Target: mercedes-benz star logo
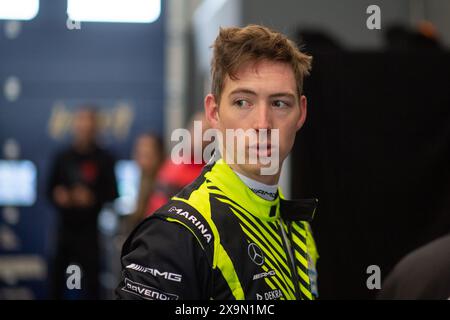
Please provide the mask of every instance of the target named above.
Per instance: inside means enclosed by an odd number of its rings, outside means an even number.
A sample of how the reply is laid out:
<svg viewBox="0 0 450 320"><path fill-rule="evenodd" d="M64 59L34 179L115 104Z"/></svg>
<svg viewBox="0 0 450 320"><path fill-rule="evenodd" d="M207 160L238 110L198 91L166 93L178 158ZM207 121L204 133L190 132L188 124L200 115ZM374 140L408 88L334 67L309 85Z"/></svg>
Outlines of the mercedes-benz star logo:
<svg viewBox="0 0 450 320"><path fill-rule="evenodd" d="M255 264L259 266L263 264L264 262L264 256L262 250L254 243L250 243L248 247L248 254L250 258Z"/></svg>

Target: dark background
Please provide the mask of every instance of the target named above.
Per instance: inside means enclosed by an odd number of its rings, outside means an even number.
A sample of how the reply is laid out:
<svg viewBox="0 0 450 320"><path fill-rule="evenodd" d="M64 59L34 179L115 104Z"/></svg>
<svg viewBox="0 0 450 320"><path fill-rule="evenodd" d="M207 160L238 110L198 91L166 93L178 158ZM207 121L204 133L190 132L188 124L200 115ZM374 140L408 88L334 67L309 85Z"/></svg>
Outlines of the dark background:
<svg viewBox="0 0 450 320"><path fill-rule="evenodd" d="M308 117L304 128L299 132L293 154L292 169L292 197L319 197L319 207L313 226L320 256L318 265L320 294L323 299L359 299L374 298L378 290L368 290L365 283L369 276L366 272L368 265L379 265L383 280L402 256L414 249L450 231L450 55L445 53L421 52L349 53L342 52L315 55L312 75L306 82L306 94L308 98Z"/></svg>

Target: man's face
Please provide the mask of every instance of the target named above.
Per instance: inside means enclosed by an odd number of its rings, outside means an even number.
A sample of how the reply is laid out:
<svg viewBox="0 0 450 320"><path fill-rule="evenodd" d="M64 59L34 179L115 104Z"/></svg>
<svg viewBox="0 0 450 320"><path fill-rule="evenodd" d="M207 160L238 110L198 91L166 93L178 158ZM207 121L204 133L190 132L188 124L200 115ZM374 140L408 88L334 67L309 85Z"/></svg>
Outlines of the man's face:
<svg viewBox="0 0 450 320"><path fill-rule="evenodd" d="M296 132L300 129L306 119L306 96L299 97L297 93L297 86L292 68L286 63L263 60L257 64L253 63L246 64L238 71L236 80L226 77L220 101L216 101L213 95L208 95L205 100L206 115L212 126L220 131L225 138L227 129L241 129L246 130L251 129L258 133L262 129L267 129L267 140L262 142L258 135L257 145L246 142L244 151L248 160L249 151L256 149L258 155L269 156L274 152L274 148L278 148L279 156L278 163L281 170L281 165L293 146ZM273 182L270 177L261 179L261 167L265 166L259 162L257 164L241 163L233 162L232 168L239 172L262 181ZM275 132L278 128L279 139L273 143L271 138ZM269 145L267 149L260 147L266 141ZM280 170L275 175L277 183ZM227 146L226 141L223 148L227 151Z"/></svg>
<svg viewBox="0 0 450 320"><path fill-rule="evenodd" d="M90 144L94 142L96 137L97 129L97 116L95 112L88 110L82 109L77 111L74 118L73 130L75 141L82 144Z"/></svg>

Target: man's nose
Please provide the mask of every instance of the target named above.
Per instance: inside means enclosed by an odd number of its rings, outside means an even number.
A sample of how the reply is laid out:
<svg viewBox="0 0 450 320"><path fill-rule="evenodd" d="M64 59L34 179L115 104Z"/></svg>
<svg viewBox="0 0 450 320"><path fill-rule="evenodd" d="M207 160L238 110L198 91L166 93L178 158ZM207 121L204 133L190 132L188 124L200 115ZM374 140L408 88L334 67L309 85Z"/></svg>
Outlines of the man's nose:
<svg viewBox="0 0 450 320"><path fill-rule="evenodd" d="M256 109L256 116L255 129L257 130L264 129L268 129L268 130L272 129L272 117L271 110L270 106L269 106L265 104L260 104Z"/></svg>

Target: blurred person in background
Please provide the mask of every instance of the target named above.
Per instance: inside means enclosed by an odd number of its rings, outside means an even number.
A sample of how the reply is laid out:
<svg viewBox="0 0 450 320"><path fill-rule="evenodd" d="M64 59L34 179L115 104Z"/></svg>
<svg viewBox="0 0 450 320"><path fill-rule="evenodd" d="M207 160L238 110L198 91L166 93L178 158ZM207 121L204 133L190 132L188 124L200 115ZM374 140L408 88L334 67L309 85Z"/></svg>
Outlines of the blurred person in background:
<svg viewBox="0 0 450 320"><path fill-rule="evenodd" d="M428 244L417 249L410 253L399 262L383 283L378 299L383 300L450 300L450 234L437 239Z"/></svg>
<svg viewBox="0 0 450 320"><path fill-rule="evenodd" d="M191 161L185 161L189 163L176 164L171 160L170 156L166 159L157 176L155 188L148 202L147 211L147 215L151 215L156 210L168 202L169 199L197 178L205 164L204 162L200 163L196 163L192 160L196 151L193 139L191 141ZM189 125L188 129L192 138L194 134L194 121L201 121L201 134L210 128L206 120L203 112L196 112L189 121ZM206 144L206 142L202 140L201 150L202 154Z"/></svg>
<svg viewBox="0 0 450 320"><path fill-rule="evenodd" d="M100 211L105 204L114 200L118 196L114 168L115 161L112 155L99 146L96 139L98 128L98 116L95 108L90 106L83 106L75 113L73 123L73 140L70 145L55 156L50 172L48 191L49 197L58 212L57 244L52 275L52 299L99 299L99 272L100 266L97 219ZM68 291L66 287L67 276L66 272L68 265L78 265L81 270L81 289Z"/></svg>
<svg viewBox="0 0 450 320"><path fill-rule="evenodd" d="M400 52L404 51L413 52L418 52L427 51L438 52L443 51L443 49L437 29L430 21L421 21L413 28L408 28L402 25L392 25L387 27L384 33L384 38L387 50L393 52Z"/></svg>
<svg viewBox="0 0 450 320"><path fill-rule="evenodd" d="M127 233L139 222L146 216L149 199L154 190L156 177L164 160L164 147L161 138L155 134L151 133L145 133L138 136L135 143L133 156L140 170L140 178L139 189L136 206L136 209L132 215L127 218L126 225Z"/></svg>
<svg viewBox="0 0 450 320"><path fill-rule="evenodd" d="M433 240L411 252L401 259L387 277L384 282L377 298L380 300L450 300L450 195L446 194L443 205L443 209L429 228L425 230L425 236Z"/></svg>

